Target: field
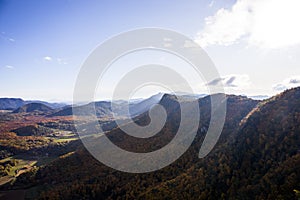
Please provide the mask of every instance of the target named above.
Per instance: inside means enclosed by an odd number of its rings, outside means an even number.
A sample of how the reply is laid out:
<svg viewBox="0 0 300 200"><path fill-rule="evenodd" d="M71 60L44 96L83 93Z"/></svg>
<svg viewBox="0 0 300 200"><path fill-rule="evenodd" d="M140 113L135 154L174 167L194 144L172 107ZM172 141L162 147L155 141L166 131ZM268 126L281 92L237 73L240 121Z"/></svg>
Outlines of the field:
<svg viewBox="0 0 300 200"><path fill-rule="evenodd" d="M0 140L1 146L0 153L0 186L7 185L13 183L20 175L48 164L54 160L67 153L72 152L69 148L69 144L78 140L78 136L71 131L73 117L49 117L26 114L13 114L8 111L0 111ZM21 132L13 132L23 127L30 127ZM51 135L43 135L45 130L51 132ZM32 128L38 127L37 132L34 128L34 132L30 128ZM24 133L25 136L19 136ZM35 134L31 135L31 131ZM40 128L42 130L38 132Z"/></svg>

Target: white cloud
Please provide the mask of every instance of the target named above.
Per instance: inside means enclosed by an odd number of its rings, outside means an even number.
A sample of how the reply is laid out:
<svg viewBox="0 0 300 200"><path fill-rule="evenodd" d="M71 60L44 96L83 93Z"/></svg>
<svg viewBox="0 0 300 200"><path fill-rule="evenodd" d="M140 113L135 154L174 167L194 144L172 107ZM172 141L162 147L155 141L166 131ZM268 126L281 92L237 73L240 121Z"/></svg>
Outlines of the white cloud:
<svg viewBox="0 0 300 200"><path fill-rule="evenodd" d="M1 38L4 40L11 42L15 42L15 39L11 37L7 36L6 32L4 32L2 31L0 35L0 39Z"/></svg>
<svg viewBox="0 0 300 200"><path fill-rule="evenodd" d="M300 85L300 76L293 76L291 77L286 79L281 82L274 85L273 86L273 90L278 91L283 91L287 89L289 89L295 87L299 87Z"/></svg>
<svg viewBox="0 0 300 200"><path fill-rule="evenodd" d="M54 62L59 64L60 65L67 65L68 63L66 59L65 58L57 57L46 56L42 58L44 59L42 60L49 62Z"/></svg>
<svg viewBox="0 0 300 200"><path fill-rule="evenodd" d="M223 84L223 85L225 88L229 88L242 89L247 87L251 84L249 76L245 74L232 74L224 76L223 76L219 78L213 80L206 84L210 86L215 86Z"/></svg>
<svg viewBox="0 0 300 200"><path fill-rule="evenodd" d="M205 18L205 28L197 34L196 41L203 47L211 45L231 45L244 39L249 45L253 45L265 48L280 48L288 46L300 44L300 28L298 20L300 19L300 0L239 0L229 9L220 9L212 16Z"/></svg>
<svg viewBox="0 0 300 200"><path fill-rule="evenodd" d="M67 59L60 58L55 59L57 60L58 64L63 65L65 65L69 63L65 60Z"/></svg>
<svg viewBox="0 0 300 200"><path fill-rule="evenodd" d="M44 60L48 61L52 61L52 57L48 56L46 56L45 55Z"/></svg>
<svg viewBox="0 0 300 200"><path fill-rule="evenodd" d="M14 67L10 65L6 65L5 68L8 69L14 69Z"/></svg>
<svg viewBox="0 0 300 200"><path fill-rule="evenodd" d="M166 42L172 42L174 40L171 38L164 38L162 39Z"/></svg>
<svg viewBox="0 0 300 200"><path fill-rule="evenodd" d="M196 43L189 40L186 40L183 46L185 48L198 48L198 45Z"/></svg>
<svg viewBox="0 0 300 200"><path fill-rule="evenodd" d="M168 48L166 47L172 47L172 43L164 43L164 47Z"/></svg>

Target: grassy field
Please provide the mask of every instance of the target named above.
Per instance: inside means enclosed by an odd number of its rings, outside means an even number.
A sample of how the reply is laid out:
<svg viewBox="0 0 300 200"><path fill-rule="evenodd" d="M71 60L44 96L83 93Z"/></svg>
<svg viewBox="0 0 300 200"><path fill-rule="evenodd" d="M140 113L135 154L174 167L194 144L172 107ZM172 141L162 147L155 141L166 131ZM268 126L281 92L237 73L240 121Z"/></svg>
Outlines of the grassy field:
<svg viewBox="0 0 300 200"><path fill-rule="evenodd" d="M18 158L21 156L11 156L13 157L6 158L2 160L0 160L0 165L2 165L2 166L6 163L14 163L14 165L10 165L12 166L8 168L10 169L6 171L8 176L14 177L20 174L19 171L23 169L28 169L35 165L37 162L38 161L32 158L30 159Z"/></svg>
<svg viewBox="0 0 300 200"><path fill-rule="evenodd" d="M0 185L6 183L9 178L16 177L23 173L24 173L29 170L34 166L40 167L49 163L59 157L56 157L50 156L36 157L25 155L18 155L10 157L0 160L0 167L2 164L2 167L5 163L12 162L10 163L15 163L15 165L10 167L9 170L6 171L8 175L0 177Z"/></svg>
<svg viewBox="0 0 300 200"><path fill-rule="evenodd" d="M72 137L74 138L60 138L54 139L54 142L59 143L63 143L77 140L80 138L76 138Z"/></svg>

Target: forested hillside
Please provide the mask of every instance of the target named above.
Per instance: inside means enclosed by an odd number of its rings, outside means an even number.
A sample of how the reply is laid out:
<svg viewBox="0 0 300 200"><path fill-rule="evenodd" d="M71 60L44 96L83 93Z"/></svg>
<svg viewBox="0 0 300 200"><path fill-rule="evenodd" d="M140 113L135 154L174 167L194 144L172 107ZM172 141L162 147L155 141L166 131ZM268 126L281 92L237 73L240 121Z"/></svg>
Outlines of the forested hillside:
<svg viewBox="0 0 300 200"><path fill-rule="evenodd" d="M93 158L81 144L76 150L63 155L46 165L19 176L13 186L5 186L10 188L27 187L27 196L32 195L40 199L188 199L297 199L297 193L300 189L300 98L300 88L295 88L264 101L256 101L242 96L226 95L227 101L227 111L225 125L218 143L208 156L202 159L198 159L198 153L207 130L210 118L210 96L197 100L201 111L201 119L196 137L191 147L177 161L162 169L154 172L142 174L133 174L117 171L102 164ZM180 118L180 108L177 97L170 95L164 95L160 101L161 105L165 107L168 114L167 122L162 130L155 136L144 141L127 135L117 128L106 133L110 140L122 148L136 152L146 152L156 150L167 144L175 135ZM149 120L148 114L145 113L133 119L140 125L147 124Z"/></svg>

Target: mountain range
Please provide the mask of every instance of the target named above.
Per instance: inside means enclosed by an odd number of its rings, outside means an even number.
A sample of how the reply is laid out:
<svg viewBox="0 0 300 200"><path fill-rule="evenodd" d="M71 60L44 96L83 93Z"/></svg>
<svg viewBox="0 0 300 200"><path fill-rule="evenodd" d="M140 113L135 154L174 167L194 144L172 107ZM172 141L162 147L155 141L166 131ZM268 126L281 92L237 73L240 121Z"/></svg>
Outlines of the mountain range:
<svg viewBox="0 0 300 200"><path fill-rule="evenodd" d="M79 140L71 141L64 149L64 153L49 163L18 177L12 185L3 185L2 189L26 188L27 196L35 194L35 198L42 199L244 199L298 199L300 191L300 88L293 88L273 97L263 100L256 100L243 96L225 95L227 108L225 123L220 138L211 152L204 158L198 158L199 150L203 142L210 124L211 114L211 95L198 98L178 97L171 94L163 94L143 101L135 102L136 114L132 115L135 123L143 126L150 123L149 109L157 104L165 108L167 114L167 119L165 125L156 135L146 139L137 138L129 135L122 131L122 127L114 126L106 131L105 135L117 146L130 152L149 152L158 150L169 143L175 136L181 120L180 103L188 107L192 102L196 102L200 110L199 126L196 137L188 150L177 160L169 166L154 172L139 174L125 173L109 168L92 157ZM59 115L51 116L45 114L46 121L39 124L39 128L44 127L48 130L54 127L63 130L71 130L68 124L67 118L63 118L59 121ZM99 117L112 114L110 103L100 102L94 102ZM72 114L70 107L61 109L65 117ZM89 135L96 146L101 140ZM91 104L78 107L84 112L85 108ZM118 103L122 111L122 103ZM14 115L18 114L9 113L5 115ZM47 122L54 117L54 121ZM36 156L39 152L34 150ZM12 149L6 149L13 153ZM124 127L129 125L123 123Z"/></svg>
<svg viewBox="0 0 300 200"><path fill-rule="evenodd" d="M40 103L45 105L53 109L61 108L67 105L64 103L50 103L45 101L33 100L28 100L26 101L20 98L0 98L0 110L14 110L20 107L30 103Z"/></svg>
<svg viewBox="0 0 300 200"><path fill-rule="evenodd" d="M42 103L30 103L23 105L13 111L13 113L18 113L35 112L41 112L45 113L53 111L53 108L49 107L50 106L45 105Z"/></svg>

